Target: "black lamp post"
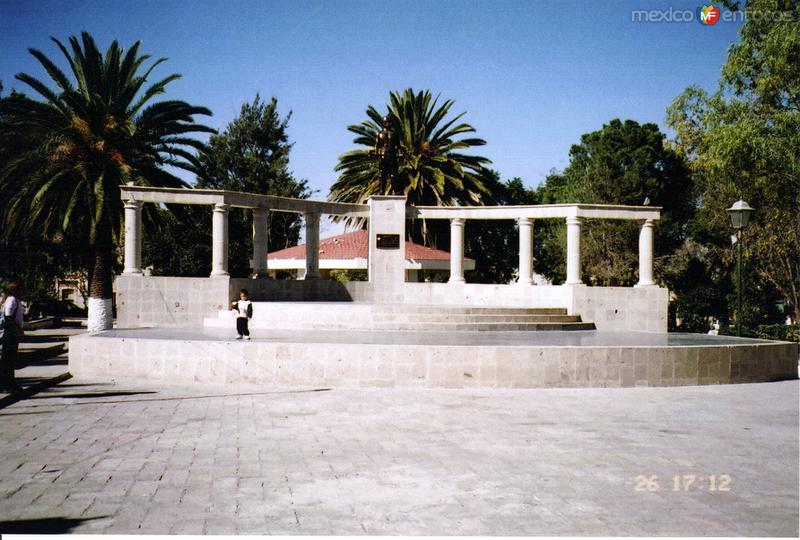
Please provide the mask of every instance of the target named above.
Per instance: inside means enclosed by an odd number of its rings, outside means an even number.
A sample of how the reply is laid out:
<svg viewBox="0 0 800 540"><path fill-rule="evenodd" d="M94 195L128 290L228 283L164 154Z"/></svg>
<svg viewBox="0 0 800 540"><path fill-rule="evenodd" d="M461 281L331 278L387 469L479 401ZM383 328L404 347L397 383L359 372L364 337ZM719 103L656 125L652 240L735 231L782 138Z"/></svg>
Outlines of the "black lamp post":
<svg viewBox="0 0 800 540"><path fill-rule="evenodd" d="M737 274L738 284L737 288L738 298L738 304L736 321L737 331L737 336L741 336L742 302L743 285L742 272L742 253L743 251L741 231L746 227L754 210L744 201L740 199L731 206L727 211L731 217L732 225L737 232L737 244L738 248L737 259Z"/></svg>

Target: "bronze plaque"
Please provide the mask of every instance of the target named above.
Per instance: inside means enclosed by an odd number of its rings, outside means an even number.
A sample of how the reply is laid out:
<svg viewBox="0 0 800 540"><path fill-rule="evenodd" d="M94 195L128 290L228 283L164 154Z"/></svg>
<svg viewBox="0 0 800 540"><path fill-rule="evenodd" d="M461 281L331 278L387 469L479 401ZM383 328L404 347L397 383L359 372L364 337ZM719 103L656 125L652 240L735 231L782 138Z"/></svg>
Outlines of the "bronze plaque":
<svg viewBox="0 0 800 540"><path fill-rule="evenodd" d="M400 243L400 238L399 234L376 234L376 244L378 249L399 249Z"/></svg>

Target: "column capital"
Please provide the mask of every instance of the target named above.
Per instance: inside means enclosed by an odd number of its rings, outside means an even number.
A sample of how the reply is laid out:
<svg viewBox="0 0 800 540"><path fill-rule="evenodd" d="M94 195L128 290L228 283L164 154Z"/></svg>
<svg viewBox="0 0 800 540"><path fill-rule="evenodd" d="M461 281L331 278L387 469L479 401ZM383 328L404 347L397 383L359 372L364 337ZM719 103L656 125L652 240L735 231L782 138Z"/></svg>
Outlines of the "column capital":
<svg viewBox="0 0 800 540"><path fill-rule="evenodd" d="M143 207L144 203L143 201L139 201L131 199L129 200L125 200L124 203L124 208L127 209L134 209L139 210Z"/></svg>
<svg viewBox="0 0 800 540"><path fill-rule="evenodd" d="M223 212L227 213L230 208L230 205L225 203L215 203L213 209L214 212Z"/></svg>
<svg viewBox="0 0 800 540"><path fill-rule="evenodd" d="M451 221L451 226L459 227L463 227L465 225L466 219L464 218L453 218L449 221Z"/></svg>
<svg viewBox="0 0 800 540"><path fill-rule="evenodd" d="M534 218L530 217L518 217L517 220L519 225L533 225L534 221Z"/></svg>
<svg viewBox="0 0 800 540"><path fill-rule="evenodd" d="M566 224L569 225L576 225L581 226L585 218L577 216L571 216L566 218Z"/></svg>

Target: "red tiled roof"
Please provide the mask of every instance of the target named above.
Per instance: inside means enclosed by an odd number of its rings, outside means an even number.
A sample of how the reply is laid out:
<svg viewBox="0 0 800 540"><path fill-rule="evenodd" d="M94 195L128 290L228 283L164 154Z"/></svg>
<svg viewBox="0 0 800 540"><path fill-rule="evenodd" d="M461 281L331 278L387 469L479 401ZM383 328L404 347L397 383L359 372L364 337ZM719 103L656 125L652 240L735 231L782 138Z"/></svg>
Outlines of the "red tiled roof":
<svg viewBox="0 0 800 540"><path fill-rule="evenodd" d="M319 259L330 259L343 260L360 258L368 259L368 230L358 230L319 240ZM406 240L405 245L407 260L450 260L450 252L429 248ZM305 244L296 246L273 252L268 253L268 259L305 259ZM465 257L466 261L470 259Z"/></svg>

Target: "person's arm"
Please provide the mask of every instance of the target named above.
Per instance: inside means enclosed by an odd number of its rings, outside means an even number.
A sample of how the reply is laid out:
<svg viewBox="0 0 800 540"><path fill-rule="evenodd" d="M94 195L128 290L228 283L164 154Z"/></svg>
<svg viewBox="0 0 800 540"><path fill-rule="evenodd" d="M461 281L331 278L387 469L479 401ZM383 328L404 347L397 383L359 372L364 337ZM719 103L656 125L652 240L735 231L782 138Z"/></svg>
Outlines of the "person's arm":
<svg viewBox="0 0 800 540"><path fill-rule="evenodd" d="M252 303L249 303L247 309L247 318L250 319L252 318L253 312Z"/></svg>

